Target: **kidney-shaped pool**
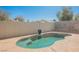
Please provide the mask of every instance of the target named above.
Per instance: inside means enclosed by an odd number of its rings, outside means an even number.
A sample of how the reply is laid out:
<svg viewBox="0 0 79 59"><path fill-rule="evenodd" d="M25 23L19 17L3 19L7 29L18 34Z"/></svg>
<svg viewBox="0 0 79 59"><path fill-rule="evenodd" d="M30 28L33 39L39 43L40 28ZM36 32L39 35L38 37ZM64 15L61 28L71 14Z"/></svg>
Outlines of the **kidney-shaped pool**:
<svg viewBox="0 0 79 59"><path fill-rule="evenodd" d="M53 44L57 41L59 40L63 40L65 36L69 36L69 34L65 34L51 33L46 33L48 34L43 34L40 36L37 35L25 38L22 39L16 42L16 45L23 48L42 48L47 47Z"/></svg>

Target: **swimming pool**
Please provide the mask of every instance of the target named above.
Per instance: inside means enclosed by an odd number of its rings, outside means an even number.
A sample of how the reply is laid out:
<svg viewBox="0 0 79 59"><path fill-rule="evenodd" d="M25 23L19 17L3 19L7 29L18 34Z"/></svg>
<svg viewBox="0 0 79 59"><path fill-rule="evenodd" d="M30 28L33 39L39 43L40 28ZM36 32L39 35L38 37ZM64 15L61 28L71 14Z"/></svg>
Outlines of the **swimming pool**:
<svg viewBox="0 0 79 59"><path fill-rule="evenodd" d="M16 45L23 48L42 48L50 46L55 43L55 42L59 40L63 40L65 36L68 36L68 34L61 34L53 33L50 33L46 34L42 34L40 38L38 38L38 35L32 36L33 37L24 38L16 42Z"/></svg>

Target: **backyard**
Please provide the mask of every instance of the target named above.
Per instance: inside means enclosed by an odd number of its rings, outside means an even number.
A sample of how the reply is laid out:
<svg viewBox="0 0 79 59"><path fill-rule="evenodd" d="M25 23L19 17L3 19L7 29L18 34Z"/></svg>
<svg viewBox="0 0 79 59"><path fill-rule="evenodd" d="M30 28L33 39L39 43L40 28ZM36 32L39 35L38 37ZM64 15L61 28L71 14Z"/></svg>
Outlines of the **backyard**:
<svg viewBox="0 0 79 59"><path fill-rule="evenodd" d="M32 13L31 15L29 10L27 10L27 12L29 13L22 14L23 12L21 9L19 13L16 8L14 7L9 7L11 8L15 8L11 10L13 10L13 11L8 10L13 13L14 13L14 16L10 17L10 15L6 12L2 10L0 10L0 51L3 52L78 52L79 50L79 15L74 13L76 12L74 11L72 11L71 8L67 7L62 8L61 11L58 9L60 11L57 13L54 9L56 9L56 7L42 7L44 8L40 7L33 7L34 10L33 10L29 9L32 7L31 6L29 7L16 7L19 8L25 8L23 9L25 12L27 8L28 9L32 10L31 11ZM45 8L49 10L49 9L53 8L53 9L57 15L57 18L52 20L49 20L49 18L52 19L52 17L48 16L48 19L47 16L48 15L51 15L52 12L47 12L47 10L44 11L42 10L41 9ZM31 22L29 19L24 19L26 18L22 17L27 15L31 20L32 18ZM24 16L16 16L17 13L18 15L20 13ZM16 13L15 13L14 9L15 10L18 12ZM39 8L41 10L41 14L39 10ZM5 9L5 7L1 7L4 9ZM53 15L53 17L56 17L56 16ZM74 6L72 9L74 10ZM35 12L35 16L33 13ZM38 20L39 19L42 18L40 19L42 20ZM43 18L45 18L45 19L41 19ZM48 20L45 20L46 18ZM37 10L39 11L35 11L36 10ZM16 17L14 18L15 15ZM37 20L33 20L36 19L37 19ZM78 8L77 6L76 8ZM37 9L34 9L35 8ZM36 17L38 18L35 18Z"/></svg>

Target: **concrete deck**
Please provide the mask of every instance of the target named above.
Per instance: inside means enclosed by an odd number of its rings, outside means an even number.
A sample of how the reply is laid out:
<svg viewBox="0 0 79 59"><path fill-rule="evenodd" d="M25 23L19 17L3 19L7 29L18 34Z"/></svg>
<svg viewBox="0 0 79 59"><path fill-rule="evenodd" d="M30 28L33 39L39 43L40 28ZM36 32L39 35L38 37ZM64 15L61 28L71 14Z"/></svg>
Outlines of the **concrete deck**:
<svg viewBox="0 0 79 59"><path fill-rule="evenodd" d="M66 36L64 40L60 40L55 42L54 44L50 46L45 48L33 49L26 48L22 48L18 46L16 46L16 41L17 41L23 38L31 36L32 35L18 37L11 38L5 39L0 40L0 51L3 52L77 52L78 51L79 53L79 34L75 34L69 33L73 36ZM62 32L57 32L60 33Z"/></svg>

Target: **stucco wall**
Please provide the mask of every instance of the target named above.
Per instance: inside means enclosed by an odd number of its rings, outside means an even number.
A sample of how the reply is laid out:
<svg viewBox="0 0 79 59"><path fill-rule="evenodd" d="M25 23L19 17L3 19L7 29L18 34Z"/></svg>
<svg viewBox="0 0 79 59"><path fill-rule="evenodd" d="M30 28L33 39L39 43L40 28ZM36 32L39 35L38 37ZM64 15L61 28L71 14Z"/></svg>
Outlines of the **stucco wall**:
<svg viewBox="0 0 79 59"><path fill-rule="evenodd" d="M34 22L28 23L20 22L6 21L1 21L0 24L0 38L12 37L17 36L25 35L35 33L37 33L37 29L40 29L38 28L42 29L43 32L50 31L54 29L54 24L53 23L45 22L46 23L38 22Z"/></svg>

